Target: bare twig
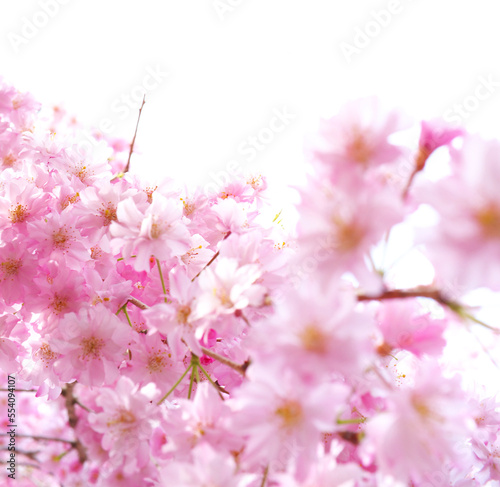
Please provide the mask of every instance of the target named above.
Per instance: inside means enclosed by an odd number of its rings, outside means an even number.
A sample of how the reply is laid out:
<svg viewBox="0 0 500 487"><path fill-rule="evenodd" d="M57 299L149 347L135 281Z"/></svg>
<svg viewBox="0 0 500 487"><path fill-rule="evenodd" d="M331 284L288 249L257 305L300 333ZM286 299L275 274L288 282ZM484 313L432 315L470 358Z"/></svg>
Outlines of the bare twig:
<svg viewBox="0 0 500 487"><path fill-rule="evenodd" d="M75 405L77 404L77 400L73 394L73 390L76 383L66 384L66 385L63 391L63 394L65 398L65 403L68 415L68 421L70 426L75 429L78 422L78 417L75 410ZM78 438L73 442L73 446L77 451L80 463L84 464L87 459L87 454L85 448Z"/></svg>
<svg viewBox="0 0 500 487"><path fill-rule="evenodd" d="M129 171L131 157L133 152L134 147L137 133L140 119L143 107L145 103L145 95L144 95L141 107L140 106L138 118L135 131L134 136L130 145L130 147L127 164L123 172L125 173Z"/></svg>
<svg viewBox="0 0 500 487"><path fill-rule="evenodd" d="M220 253L221 252L217 251L206 265L199 271L197 275L196 275L192 278L192 282L197 279L202 272L212 264L219 255ZM231 231L229 231L225 236L223 239L224 240L228 238L231 234Z"/></svg>
<svg viewBox="0 0 500 487"><path fill-rule="evenodd" d="M231 368L239 373L244 376L248 367L250 364L250 360L245 361L243 364L239 364L226 357L222 356L215 352L205 347L201 347L202 352L207 356L208 356Z"/></svg>
<svg viewBox="0 0 500 487"><path fill-rule="evenodd" d="M149 308L149 306L134 297L129 297L127 303L130 303L143 310L145 310Z"/></svg>

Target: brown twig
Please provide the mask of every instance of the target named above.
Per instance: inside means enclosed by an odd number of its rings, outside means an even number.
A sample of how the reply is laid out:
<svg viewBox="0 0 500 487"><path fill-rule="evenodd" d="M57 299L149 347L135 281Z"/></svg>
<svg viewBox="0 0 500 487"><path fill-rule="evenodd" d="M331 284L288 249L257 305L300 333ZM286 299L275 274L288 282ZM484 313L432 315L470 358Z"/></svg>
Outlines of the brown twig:
<svg viewBox="0 0 500 487"><path fill-rule="evenodd" d="M220 253L221 252L217 251L205 266L199 271L197 275L196 275L192 278L192 282L197 279L202 272L212 264L219 255ZM231 231L229 231L225 236L223 239L224 240L228 238L231 234Z"/></svg>
<svg viewBox="0 0 500 487"><path fill-rule="evenodd" d="M143 310L145 310L149 308L149 306L134 297L129 297L127 303L130 303Z"/></svg>
<svg viewBox="0 0 500 487"><path fill-rule="evenodd" d="M421 297L432 299L441 304L448 306L454 304L444 297L439 290L426 288L413 288L415 289L402 290L398 289L394 290L387 290L377 295L371 295L359 294L357 297L358 301L366 301L375 300L380 301L388 299L399 299Z"/></svg>
<svg viewBox="0 0 500 487"><path fill-rule="evenodd" d="M75 446L75 442L71 440L68 440L59 438L42 436L43 435L34 435L20 434L16 433L16 437L32 439L38 441L52 441L65 443L70 445ZM1 433L0 436L9 436L9 434L5 433Z"/></svg>
<svg viewBox="0 0 500 487"><path fill-rule="evenodd" d="M243 364L239 364L226 357L223 356L211 350L204 347L201 347L203 354L216 360L225 365L226 365L239 373L244 376L248 367L250 364L250 360L246 360Z"/></svg>
<svg viewBox="0 0 500 487"><path fill-rule="evenodd" d="M79 419L76 413L75 408L77 401L73 394L73 390L76 383L66 384L66 385L62 393L65 398L65 403L68 415L68 421L70 426L75 429ZM73 446L77 451L80 463L84 464L87 459L87 454L85 448L77 437L73 443Z"/></svg>
<svg viewBox="0 0 500 487"><path fill-rule="evenodd" d="M133 152L134 147L137 133L143 107L145 103L145 95L144 95L141 107L140 106L138 118L135 130L134 136L130 145L130 147L127 164L123 172L125 173L129 171L131 157Z"/></svg>

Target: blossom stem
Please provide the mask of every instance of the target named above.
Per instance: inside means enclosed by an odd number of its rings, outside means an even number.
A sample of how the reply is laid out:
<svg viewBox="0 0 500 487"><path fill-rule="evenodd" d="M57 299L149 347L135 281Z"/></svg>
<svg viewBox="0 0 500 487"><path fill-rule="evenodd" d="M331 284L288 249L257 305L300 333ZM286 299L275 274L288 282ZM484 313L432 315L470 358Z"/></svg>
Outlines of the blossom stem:
<svg viewBox="0 0 500 487"><path fill-rule="evenodd" d="M165 395L157 404L158 406L162 404L168 397L177 387L182 381L187 374L191 369L193 366L192 362L187 369L184 372L179 379Z"/></svg>
<svg viewBox="0 0 500 487"><path fill-rule="evenodd" d="M137 133L140 120L143 107L145 103L145 94L143 98L142 104L139 110L138 118L136 126L134 135L131 143L126 167L125 166L124 173L125 173L129 171L131 157L133 152L134 147Z"/></svg>
<svg viewBox="0 0 500 487"><path fill-rule="evenodd" d="M267 465L264 471L262 482L260 487L265 487L268 475L269 469L269 465Z"/></svg>
<svg viewBox="0 0 500 487"><path fill-rule="evenodd" d="M442 305L447 307L461 317L465 319L468 319L498 334L500 333L500 329L494 327L483 322L466 311L463 306L453 301L446 299L439 290L420 287L406 290L397 289L393 290L387 290L377 295L372 295L358 294L357 299L360 301L364 301L375 300L380 301L388 299L398 299L422 297L432 299Z"/></svg>
<svg viewBox="0 0 500 487"><path fill-rule="evenodd" d="M166 289L162 271L161 269L161 265L159 259L156 259L158 269L161 281L164 298L165 303L168 303L168 300L166 294Z"/></svg>
<svg viewBox="0 0 500 487"><path fill-rule="evenodd" d="M134 297L130 297L129 299L128 297L128 302L143 310L145 310L149 308L149 306Z"/></svg>
<svg viewBox="0 0 500 487"><path fill-rule="evenodd" d="M128 313L126 305L124 305L122 309L123 309L125 315L130 326L131 327L133 327L133 325L132 325L130 317Z"/></svg>
<svg viewBox="0 0 500 487"><path fill-rule="evenodd" d="M23 438L27 438L32 439L38 441L52 441L65 443L70 445L75 446L75 442L71 440L61 439L62 438L49 437L38 435L34 435L20 434L16 433L16 437ZM0 436L9 436L9 434L7 433L1 433Z"/></svg>
<svg viewBox="0 0 500 487"><path fill-rule="evenodd" d="M188 400L192 399L191 398L194 381L195 374L197 374L198 370L198 366L197 364L193 364L191 374L189 387L188 394Z"/></svg>
<svg viewBox="0 0 500 487"><path fill-rule="evenodd" d="M250 364L250 360L245 361L243 364L239 364L233 361L228 358L223 356L216 353L211 350L204 347L201 347L203 354L216 360L228 366L242 375L245 376L246 370Z"/></svg>
<svg viewBox="0 0 500 487"><path fill-rule="evenodd" d="M14 392L37 392L37 390L35 389L15 389ZM0 392L12 392L12 389L6 389L2 388L1 387Z"/></svg>
<svg viewBox="0 0 500 487"><path fill-rule="evenodd" d="M339 419L337 419L336 423L340 425L347 424L360 424L365 422L367 418L363 417L361 418L355 418L343 420Z"/></svg>
<svg viewBox="0 0 500 487"><path fill-rule="evenodd" d="M203 374L214 388L220 393L227 393L227 391L225 391L221 388L222 387L213 381L213 380L208 373L203 367L200 362L198 365L199 368ZM223 399L222 395L221 398Z"/></svg>
<svg viewBox="0 0 500 487"><path fill-rule="evenodd" d="M68 422L71 428L75 429L79 420L75 410L75 405L77 401L73 394L73 390L76 382L71 383L66 385L62 392L63 397L65 397L65 403L68 416ZM75 448L78 454L78 457L81 464L85 463L87 459L87 454L85 448L77 437L73 443L72 441L73 448Z"/></svg>
<svg viewBox="0 0 500 487"><path fill-rule="evenodd" d="M197 275L196 275L192 278L192 282L197 279L202 272L212 264L219 255L221 251L217 251L205 266L199 271ZM229 231L225 236L223 240L227 239L231 234L231 231Z"/></svg>

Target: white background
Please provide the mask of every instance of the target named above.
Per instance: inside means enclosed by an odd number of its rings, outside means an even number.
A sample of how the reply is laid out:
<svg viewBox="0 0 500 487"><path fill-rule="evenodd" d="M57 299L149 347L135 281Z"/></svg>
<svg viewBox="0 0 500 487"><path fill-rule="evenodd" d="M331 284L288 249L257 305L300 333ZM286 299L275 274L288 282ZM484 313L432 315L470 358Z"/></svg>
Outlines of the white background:
<svg viewBox="0 0 500 487"><path fill-rule="evenodd" d="M5 1L0 0L0 74L21 91L31 91L44 105L62 105L87 126L97 126L108 118L114 127L112 135L132 140L139 104L132 110L124 110L123 97L137 93L150 69L169 73L168 78L147 93L147 102L142 117L131 171L155 178L170 176L183 181L206 185L226 169L231 160L247 172L263 171L282 199L277 204L278 210L294 196L282 190L288 185L299 183L304 173L302 148L304 135L322 115L331 115L344 101L366 95L378 95L387 106L400 107L416 119L446 115L462 122L469 130L500 139L500 55L499 0L184 0L64 0ZM249 162L237 149L249 138L269 126L274 110L287 108L296 118ZM409 253L407 276L424 283L425 266L416 273L416 257ZM41 7L50 3L56 11L49 17ZM485 316L485 320L497 326L497 314ZM398 12L376 22L390 7ZM360 49L346 57L347 44ZM46 25L38 29L28 25L45 20ZM484 370L492 366L485 358ZM463 343L471 342L468 334Z"/></svg>
<svg viewBox="0 0 500 487"><path fill-rule="evenodd" d="M313 0L159 0L143 1L117 0L60 0L2 1L0 5L0 73L21 91L31 91L44 105L60 104L86 124L97 126L106 118L113 124L112 134L131 140L138 111L125 109L122 97L137 93L150 68L170 73L164 81L148 93L136 145L139 154L133 159L133 170L155 177L166 175L185 181L207 183L233 159L245 171L263 171L277 188L299 181L303 171L303 137L320 115L329 115L347 99L376 94L389 106L401 107L415 118L441 116L476 93L482 77L500 81L500 33L497 0L365 0L361 1ZM500 89L496 87L481 101L470 100L463 121L469 129L500 137ZM251 160L238 152L238 146L270 124L274 110L285 107L296 118ZM363 42L361 31L369 31L363 48L346 59L342 46ZM376 13L390 8L397 11L386 21L375 21ZM49 17L41 7L45 3L57 6ZM35 31L25 27L34 22Z"/></svg>

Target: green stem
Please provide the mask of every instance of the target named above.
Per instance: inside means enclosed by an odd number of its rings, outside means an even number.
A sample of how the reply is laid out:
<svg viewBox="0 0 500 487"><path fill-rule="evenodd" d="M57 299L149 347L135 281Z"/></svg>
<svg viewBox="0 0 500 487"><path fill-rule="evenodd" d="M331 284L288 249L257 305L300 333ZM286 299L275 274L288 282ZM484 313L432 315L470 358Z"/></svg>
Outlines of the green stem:
<svg viewBox="0 0 500 487"><path fill-rule="evenodd" d="M366 418L364 417L362 418L355 418L343 420L339 419L336 420L337 424L360 424L366 422Z"/></svg>
<svg viewBox="0 0 500 487"><path fill-rule="evenodd" d="M127 310L126 306L126 304L123 308L124 313L131 328L132 327L133 329L133 326Z"/></svg>
<svg viewBox="0 0 500 487"><path fill-rule="evenodd" d="M193 366L192 362L179 379L173 386L157 404L157 405L161 405L168 397L177 387L181 382Z"/></svg>
<svg viewBox="0 0 500 487"><path fill-rule="evenodd" d="M212 380L208 373L203 367L200 362L198 366L203 374L212 385L216 388L218 392L221 392L221 388Z"/></svg>
<svg viewBox="0 0 500 487"><path fill-rule="evenodd" d="M198 365L194 365L193 363L192 368L192 369L190 381L188 393L188 398L190 401L192 392L193 387L195 374L197 373Z"/></svg>
<svg viewBox="0 0 500 487"><path fill-rule="evenodd" d="M158 269L161 281L163 291L164 295L164 299L165 303L168 303L168 300L166 294L166 289L164 280L159 259L156 259Z"/></svg>

